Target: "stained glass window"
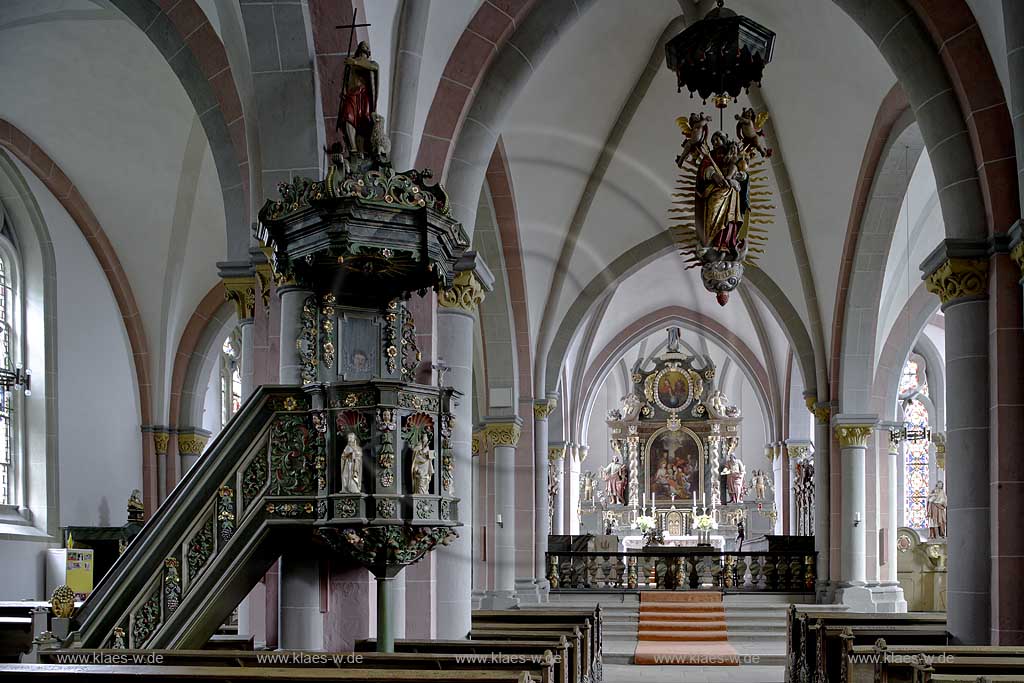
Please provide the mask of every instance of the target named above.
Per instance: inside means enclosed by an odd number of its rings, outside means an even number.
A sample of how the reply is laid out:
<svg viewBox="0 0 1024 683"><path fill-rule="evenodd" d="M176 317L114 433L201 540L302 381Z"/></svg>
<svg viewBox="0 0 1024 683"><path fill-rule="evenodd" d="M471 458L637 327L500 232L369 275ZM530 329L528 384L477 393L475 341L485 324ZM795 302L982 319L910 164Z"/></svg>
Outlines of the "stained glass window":
<svg viewBox="0 0 1024 683"><path fill-rule="evenodd" d="M222 428L240 408L241 400L241 380L240 371L241 349L240 329L236 328L225 339L222 346L220 374L221 416Z"/></svg>
<svg viewBox="0 0 1024 683"><path fill-rule="evenodd" d="M930 441L925 439L914 441L904 441L904 518L906 527L922 529L927 528L926 506L930 488L929 460L930 456ZM916 391L927 397L927 384L923 370L915 360L909 360L904 368L900 384L900 393L904 394ZM927 407L918 397L903 401L903 417L909 428L920 429L929 429L929 419Z"/></svg>
<svg viewBox="0 0 1024 683"><path fill-rule="evenodd" d="M13 501L11 497L12 447L13 389L0 388L0 504L9 504ZM14 370L12 354L13 321L11 317L13 309L13 294L8 264L0 257L0 362L4 369Z"/></svg>

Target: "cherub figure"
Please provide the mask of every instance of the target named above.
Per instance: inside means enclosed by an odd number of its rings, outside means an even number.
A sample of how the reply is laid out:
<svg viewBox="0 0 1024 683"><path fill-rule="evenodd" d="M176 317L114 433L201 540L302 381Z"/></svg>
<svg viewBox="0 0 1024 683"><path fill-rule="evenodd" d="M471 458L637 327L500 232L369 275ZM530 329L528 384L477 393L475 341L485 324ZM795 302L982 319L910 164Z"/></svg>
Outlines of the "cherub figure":
<svg viewBox="0 0 1024 683"><path fill-rule="evenodd" d="M681 168L688 157L697 154L707 139L708 133L707 125L711 122L711 117L702 113L691 113L688 118L680 116L675 121L686 137L682 145L682 153L676 157L677 166Z"/></svg>
<svg viewBox="0 0 1024 683"><path fill-rule="evenodd" d="M756 149L763 158L771 157L772 149L762 145L761 139L764 135L763 128L768 119L768 112L757 113L753 108L744 108L741 113L734 116L737 121L736 130L737 137L746 149Z"/></svg>

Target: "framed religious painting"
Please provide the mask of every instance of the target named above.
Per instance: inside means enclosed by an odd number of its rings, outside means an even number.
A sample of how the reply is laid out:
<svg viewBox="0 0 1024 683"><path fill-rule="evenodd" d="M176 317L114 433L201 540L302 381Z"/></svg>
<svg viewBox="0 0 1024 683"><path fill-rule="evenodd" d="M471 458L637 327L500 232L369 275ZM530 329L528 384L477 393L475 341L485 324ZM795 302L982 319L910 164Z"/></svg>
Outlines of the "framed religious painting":
<svg viewBox="0 0 1024 683"><path fill-rule="evenodd" d="M693 379L690 372L678 367L668 366L657 373L654 377L652 397L656 405L667 412L674 414L683 410L691 404L694 398L695 390Z"/></svg>
<svg viewBox="0 0 1024 683"><path fill-rule="evenodd" d="M353 315L343 311L341 315L344 324L338 326L340 354L338 359L339 375L346 381L370 379L378 373L379 359L379 326L374 318L362 315Z"/></svg>
<svg viewBox="0 0 1024 683"><path fill-rule="evenodd" d="M646 466L646 492L655 496L660 505L669 505L674 500L677 505L684 503L688 505L695 501L699 504L703 504L704 494L703 472L704 468L704 448L698 436L688 428L683 427L675 431L664 429L655 432L647 442L645 462Z"/></svg>

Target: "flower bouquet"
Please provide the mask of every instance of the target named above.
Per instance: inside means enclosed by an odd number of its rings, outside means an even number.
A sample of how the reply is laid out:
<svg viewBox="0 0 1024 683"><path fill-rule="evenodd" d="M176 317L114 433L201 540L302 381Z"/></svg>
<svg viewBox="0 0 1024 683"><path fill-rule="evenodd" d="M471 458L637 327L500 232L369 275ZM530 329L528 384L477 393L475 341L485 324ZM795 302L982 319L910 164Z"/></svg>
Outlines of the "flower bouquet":
<svg viewBox="0 0 1024 683"><path fill-rule="evenodd" d="M698 539L698 544L703 545L710 545L710 534L712 530L717 530L718 524L712 516L707 514L703 514L697 516L694 520L694 527L697 531Z"/></svg>
<svg viewBox="0 0 1024 683"><path fill-rule="evenodd" d="M650 515L640 515L631 524L631 528L638 530L642 533L645 547L653 545L660 545L664 543L664 536L663 532L660 528L655 517Z"/></svg>

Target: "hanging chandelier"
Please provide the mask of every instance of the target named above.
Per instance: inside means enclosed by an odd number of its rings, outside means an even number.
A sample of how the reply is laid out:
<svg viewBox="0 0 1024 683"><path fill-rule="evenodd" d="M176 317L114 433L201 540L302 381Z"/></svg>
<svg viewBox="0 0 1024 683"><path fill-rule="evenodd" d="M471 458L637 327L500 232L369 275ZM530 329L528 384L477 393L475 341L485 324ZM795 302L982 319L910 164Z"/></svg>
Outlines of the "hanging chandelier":
<svg viewBox="0 0 1024 683"><path fill-rule="evenodd" d="M677 76L679 93L685 86L693 96L694 91L706 102L710 97L718 108L725 108L753 83L760 85L764 67L771 61L775 37L774 32L750 19L724 7L724 0L718 0L718 7L665 44L667 65Z"/></svg>

